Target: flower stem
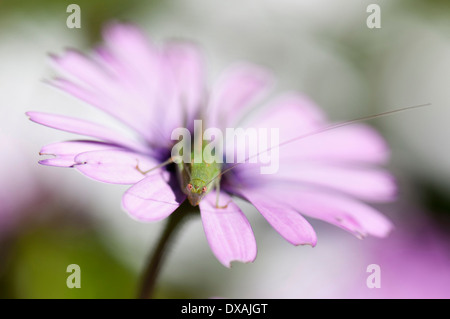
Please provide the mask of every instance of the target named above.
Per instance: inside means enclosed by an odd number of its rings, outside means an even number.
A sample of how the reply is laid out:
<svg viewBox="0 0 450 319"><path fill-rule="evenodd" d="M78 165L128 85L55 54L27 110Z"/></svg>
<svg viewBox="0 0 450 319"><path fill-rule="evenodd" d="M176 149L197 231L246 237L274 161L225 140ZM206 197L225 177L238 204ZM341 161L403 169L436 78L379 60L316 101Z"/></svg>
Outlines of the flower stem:
<svg viewBox="0 0 450 319"><path fill-rule="evenodd" d="M138 297L141 299L148 299L153 297L153 295L157 278L160 272L161 266L164 261L167 254L167 249L170 243L174 238L177 231L182 224L181 222L188 216L192 215L197 212L198 214L198 207L192 207L186 199L168 218L165 228L159 239L157 245L150 256L143 274Z"/></svg>

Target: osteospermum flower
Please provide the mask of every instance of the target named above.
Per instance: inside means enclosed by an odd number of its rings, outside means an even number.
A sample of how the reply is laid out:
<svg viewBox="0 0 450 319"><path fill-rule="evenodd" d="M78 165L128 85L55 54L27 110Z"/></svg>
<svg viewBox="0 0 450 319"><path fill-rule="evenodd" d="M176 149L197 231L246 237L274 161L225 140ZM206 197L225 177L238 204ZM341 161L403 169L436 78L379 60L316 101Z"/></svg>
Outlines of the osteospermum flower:
<svg viewBox="0 0 450 319"><path fill-rule="evenodd" d="M196 46L189 43L167 43L159 47L152 43L134 26L117 24L108 27L104 34L105 43L88 56L72 50L52 59L56 68L64 77L53 80L53 85L117 118L136 133L137 139L126 138L114 130L93 122L59 115L34 112L27 113L32 121L61 130L87 136L93 139L67 141L44 146L39 153L55 157L39 161L45 165L74 168L89 177L102 182L133 185L123 195L123 208L135 219L146 222L159 221L169 216L186 198L171 168L174 164L163 166L146 174L141 173L167 161L175 142L171 138L172 131L179 126L193 130L193 119L201 119L210 126L220 128L235 127L271 85L271 79L267 72L255 66L243 65L228 70L211 90L206 90L204 62ZM363 201L383 202L393 198L395 190L391 175L377 166L388 159L388 149L383 140L373 129L364 125L350 125L338 129L317 134L283 147L280 156L279 170L276 174L261 175L257 164L240 164L222 176L220 187L220 204L217 208L215 192L209 192L199 203L202 221L207 239L214 254L221 263L228 267L232 261L250 262L255 259L257 251L256 242L249 222L231 196L238 196L252 203L279 234L294 245L316 245L316 234L304 215L323 220L338 226L358 236L372 235L382 237L391 230L391 223ZM280 128L280 142L327 126L324 114L307 98L299 94L286 94L270 103L255 116L247 116L246 125L253 127Z"/></svg>

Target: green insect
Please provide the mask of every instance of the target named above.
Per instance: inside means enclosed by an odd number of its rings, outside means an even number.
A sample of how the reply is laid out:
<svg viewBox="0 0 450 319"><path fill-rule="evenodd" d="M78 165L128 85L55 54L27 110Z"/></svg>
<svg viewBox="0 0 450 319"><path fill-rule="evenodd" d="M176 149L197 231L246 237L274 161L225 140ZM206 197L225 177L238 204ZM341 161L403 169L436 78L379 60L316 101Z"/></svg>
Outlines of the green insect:
<svg viewBox="0 0 450 319"><path fill-rule="evenodd" d="M214 188L217 190L216 206L218 207L219 196L222 164L209 158L202 157L202 163L194 163L194 151L191 152L191 163L186 163L182 162L177 164L177 171L181 188L186 195L191 205L197 206L204 197ZM208 143L202 142L202 151Z"/></svg>
<svg viewBox="0 0 450 319"><path fill-rule="evenodd" d="M228 205L219 206L220 182L223 174L221 161L218 161L214 154L210 154L203 151L207 144L208 146L208 141L203 140L203 134L198 134L199 137L196 143L194 143L189 162L182 161L183 153L182 149L179 157L172 157L160 164L146 171L141 170L138 162L135 168L144 175L148 174L150 172L175 162L179 185L181 189L187 196L188 200L192 206L197 206L208 193L214 189L216 190L216 208L226 208ZM201 155L201 162L195 162L196 155L196 151L203 155Z"/></svg>

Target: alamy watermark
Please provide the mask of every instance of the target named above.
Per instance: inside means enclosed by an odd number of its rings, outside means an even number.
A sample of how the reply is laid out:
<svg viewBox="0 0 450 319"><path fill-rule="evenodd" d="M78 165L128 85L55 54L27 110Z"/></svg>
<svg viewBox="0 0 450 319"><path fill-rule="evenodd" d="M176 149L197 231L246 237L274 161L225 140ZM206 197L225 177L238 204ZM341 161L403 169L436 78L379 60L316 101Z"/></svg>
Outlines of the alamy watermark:
<svg viewBox="0 0 450 319"><path fill-rule="evenodd" d="M66 283L67 287L71 289L74 288L81 288L81 269L79 265L75 264L71 264L67 266L66 271L66 272L71 273L67 278Z"/></svg>
<svg viewBox="0 0 450 319"><path fill-rule="evenodd" d="M377 4L369 4L366 9L366 13L370 13L366 20L366 24L368 28L373 29L377 29L381 28L381 7ZM81 28L81 7L77 4L69 4L66 9L66 12L71 14L66 18L66 26L71 29L77 28Z"/></svg>
<svg viewBox="0 0 450 319"><path fill-rule="evenodd" d="M279 128L226 128L225 132L218 128L211 127L203 130L203 122L200 120L194 120L194 136L191 135L191 131L186 128L180 127L173 130L171 135L171 139L178 142L173 146L171 154L172 158L175 163L214 163L242 163L246 162L251 163L260 163L260 174L273 174L277 172L279 168Z"/></svg>
<svg viewBox="0 0 450 319"><path fill-rule="evenodd" d="M366 24L369 29L380 29L381 27L381 9L379 5L377 4L371 4L367 6L366 13L370 13L366 20Z"/></svg>
<svg viewBox="0 0 450 319"><path fill-rule="evenodd" d="M367 266L366 272L371 273L368 277L367 276L366 283L367 287L371 289L376 288L381 288L381 267L377 264L371 264Z"/></svg>
<svg viewBox="0 0 450 319"><path fill-rule="evenodd" d="M76 28L81 28L81 9L79 5L75 4L71 4L67 6L66 11L66 12L71 14L66 18L66 26L71 29Z"/></svg>

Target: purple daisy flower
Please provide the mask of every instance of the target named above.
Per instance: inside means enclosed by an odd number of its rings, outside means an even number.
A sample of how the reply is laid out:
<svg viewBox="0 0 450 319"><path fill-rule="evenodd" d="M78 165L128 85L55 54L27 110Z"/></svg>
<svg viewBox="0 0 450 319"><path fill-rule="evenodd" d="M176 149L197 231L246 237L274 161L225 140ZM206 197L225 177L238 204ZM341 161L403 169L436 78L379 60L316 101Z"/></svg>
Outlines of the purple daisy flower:
<svg viewBox="0 0 450 319"><path fill-rule="evenodd" d="M163 220L176 210L186 197L177 183L171 165L164 166L144 175L137 168L146 171L166 161L170 156L175 141L170 139L174 128L183 127L193 130L193 119L201 119L211 127L226 128L245 123L245 127L280 128L280 142L325 127L328 123L322 111L307 98L299 94L288 94L271 102L255 116L245 116L270 87L271 79L267 72L256 66L241 65L227 71L210 91L206 90L204 63L197 47L189 43L168 43L156 47L135 26L115 24L105 29L104 36L105 43L88 56L72 50L52 59L56 68L64 77L53 80L53 85L109 114L128 126L136 135L136 139L126 138L114 130L92 122L59 115L34 112L27 113L32 121L61 130L87 136L94 139L67 141L44 146L39 154L55 156L39 162L45 165L74 168L89 177L102 182L133 185L123 195L123 208L135 219L146 222ZM316 234L304 215L334 224L360 237L367 235L384 237L393 227L384 216L364 202L384 202L394 199L396 189L391 175L378 166L388 161L389 151L384 141L377 132L365 125L355 124L305 138L280 150L279 171L275 174L261 176L258 164L241 164L221 177L220 204L226 207L217 208L215 192L208 193L199 204L203 226L211 249L220 262L229 268L231 261L251 262L256 258L257 248L252 229L243 212L233 201L231 196L238 196L252 203L279 234L294 245L316 245Z"/></svg>

